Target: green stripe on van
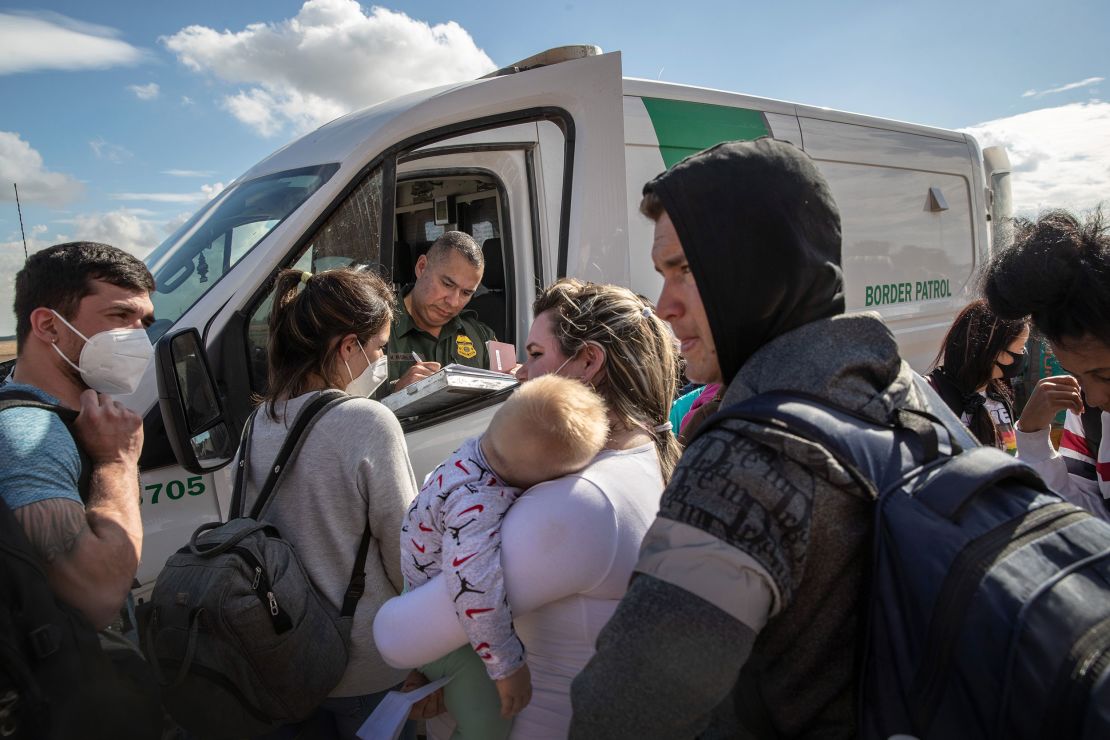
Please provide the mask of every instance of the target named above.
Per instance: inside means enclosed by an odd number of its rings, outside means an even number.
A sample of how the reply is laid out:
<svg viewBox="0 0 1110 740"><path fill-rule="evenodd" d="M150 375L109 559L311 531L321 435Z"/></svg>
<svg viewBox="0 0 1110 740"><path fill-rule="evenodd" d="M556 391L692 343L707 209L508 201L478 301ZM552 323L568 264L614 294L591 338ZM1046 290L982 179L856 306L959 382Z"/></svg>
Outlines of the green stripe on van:
<svg viewBox="0 0 1110 740"><path fill-rule="evenodd" d="M651 119L659 144L659 148L665 164L668 169L686 156L724 141L749 140L771 135L762 111L677 100L643 97L642 101Z"/></svg>

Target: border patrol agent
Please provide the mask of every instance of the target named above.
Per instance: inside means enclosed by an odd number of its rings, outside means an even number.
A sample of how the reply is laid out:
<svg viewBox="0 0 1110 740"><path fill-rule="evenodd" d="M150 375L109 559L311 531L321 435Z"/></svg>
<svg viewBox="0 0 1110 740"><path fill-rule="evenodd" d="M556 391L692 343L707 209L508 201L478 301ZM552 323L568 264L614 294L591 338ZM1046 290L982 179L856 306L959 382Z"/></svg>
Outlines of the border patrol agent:
<svg viewBox="0 0 1110 740"><path fill-rule="evenodd" d="M463 232L449 231L437 239L415 265L416 282L398 303L387 347L389 355L389 392L395 391L434 373L446 364L455 363L484 368L488 365L487 341L496 338L492 329L478 319L476 312L464 310L480 284L484 269L484 261L481 249L475 240Z"/></svg>

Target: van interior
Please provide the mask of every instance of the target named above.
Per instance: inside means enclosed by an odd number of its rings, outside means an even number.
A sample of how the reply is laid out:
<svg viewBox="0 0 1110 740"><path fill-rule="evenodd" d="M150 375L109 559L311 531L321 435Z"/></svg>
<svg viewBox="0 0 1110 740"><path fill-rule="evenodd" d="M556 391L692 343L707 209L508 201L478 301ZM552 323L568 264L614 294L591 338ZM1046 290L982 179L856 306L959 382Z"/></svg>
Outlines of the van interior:
<svg viewBox="0 0 1110 740"><path fill-rule="evenodd" d="M492 175L478 173L455 176L439 176L417 173L399 181L396 189L394 242L392 280L396 289L403 291L415 281L415 266L419 257L426 253L435 239L448 230L457 230L470 234L482 248L485 264L482 282L467 308L478 313L479 318L493 329L497 337L503 341L512 342L513 324L510 320L502 236L502 210L498 183Z"/></svg>

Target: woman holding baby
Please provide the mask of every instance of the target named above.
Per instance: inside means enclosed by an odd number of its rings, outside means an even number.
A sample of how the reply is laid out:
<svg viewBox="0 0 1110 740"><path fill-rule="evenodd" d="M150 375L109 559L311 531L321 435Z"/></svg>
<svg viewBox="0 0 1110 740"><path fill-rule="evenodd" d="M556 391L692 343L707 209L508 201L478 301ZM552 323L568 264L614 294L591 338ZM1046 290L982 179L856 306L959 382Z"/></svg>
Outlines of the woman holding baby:
<svg viewBox="0 0 1110 740"><path fill-rule="evenodd" d="M595 391L603 403L608 425L603 448L582 470L532 486L509 507L500 528L502 570L516 635L523 644L531 682L531 700L514 720L510 738L566 738L571 716L570 682L592 656L596 638L626 590L643 536L656 515L664 485L678 459L679 449L667 421L676 382L677 357L669 327L653 313L650 304L627 289L566 279L555 283L538 296L533 307L535 317L526 345L527 359L517 375L523 382L551 373L581 382ZM430 664L469 642L456 613L447 572L383 606L373 626L377 647L388 662L401 667ZM430 734L444 737L442 719L429 721Z"/></svg>

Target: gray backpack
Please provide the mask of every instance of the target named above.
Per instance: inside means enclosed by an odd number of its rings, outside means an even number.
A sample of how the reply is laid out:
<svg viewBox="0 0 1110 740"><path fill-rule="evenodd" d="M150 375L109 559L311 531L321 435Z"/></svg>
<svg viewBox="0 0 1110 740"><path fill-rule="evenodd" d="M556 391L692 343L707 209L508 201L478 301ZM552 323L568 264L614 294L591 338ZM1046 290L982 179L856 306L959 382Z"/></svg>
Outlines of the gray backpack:
<svg viewBox="0 0 1110 740"><path fill-rule="evenodd" d="M254 416L249 420L242 443L229 522L212 522L199 527L188 544L169 558L148 602L141 606L138 619L144 652L161 678L165 709L189 732L208 739L254 736L309 716L337 685L346 669L352 618L365 587L364 569L370 538L369 526L365 529L346 594L339 614L316 592L294 550L262 516L310 424L322 412L352 397L338 391L326 391L307 403L295 421L248 516L241 515Z"/></svg>

